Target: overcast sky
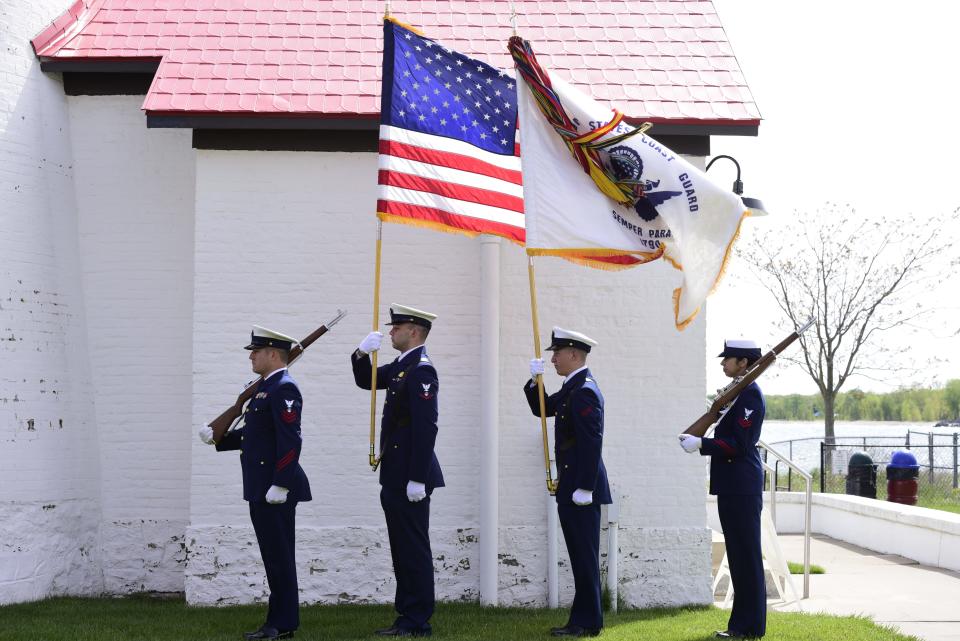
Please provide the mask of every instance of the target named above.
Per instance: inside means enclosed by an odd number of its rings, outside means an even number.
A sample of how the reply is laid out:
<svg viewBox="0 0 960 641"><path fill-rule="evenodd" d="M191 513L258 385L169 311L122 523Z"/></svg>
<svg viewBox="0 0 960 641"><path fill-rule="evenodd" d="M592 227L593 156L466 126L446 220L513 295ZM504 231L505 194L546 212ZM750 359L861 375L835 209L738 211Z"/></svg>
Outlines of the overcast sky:
<svg viewBox="0 0 960 641"><path fill-rule="evenodd" d="M758 138L713 137L711 154L730 154L740 161L746 194L761 198L774 216L745 221L741 241L749 241L759 229L777 228L779 221L814 210L824 202L849 203L865 216L877 216L904 209L920 214L952 213L960 204L958 154L960 147L957 95L960 28L960 3L949 0L916 0L910 3L857 0L808 0L792 3L763 0L714 0L714 4L762 115ZM745 265L734 261L718 291L708 301L708 349L718 352L724 337L751 336L766 348L783 338L766 329L775 323L778 311ZM928 318L928 330L911 339L911 356L919 362L934 353L953 360L936 368L935 379L960 378L960 337L960 277L939 291L930 293L938 310ZM813 393L817 390L806 374L780 366L776 372L765 374L761 383L766 393ZM887 384L852 379L845 390L855 387L882 391L924 380L892 379ZM711 170L722 184L733 183L732 163L719 161ZM708 389L726 384L716 359L708 364ZM960 228L956 219L944 232L957 237Z"/></svg>

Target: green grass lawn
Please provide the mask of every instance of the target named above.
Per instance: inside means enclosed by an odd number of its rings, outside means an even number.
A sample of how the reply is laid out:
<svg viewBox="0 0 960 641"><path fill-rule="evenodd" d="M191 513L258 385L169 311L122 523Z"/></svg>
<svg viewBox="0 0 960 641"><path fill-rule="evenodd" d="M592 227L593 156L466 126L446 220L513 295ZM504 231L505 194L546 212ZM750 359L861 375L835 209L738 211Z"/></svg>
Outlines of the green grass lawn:
<svg viewBox="0 0 960 641"><path fill-rule="evenodd" d="M804 568L803 563L788 561L788 567L791 574L798 574L802 575L804 572ZM824 574L825 572L824 567L814 564L810 564L810 574Z"/></svg>
<svg viewBox="0 0 960 641"><path fill-rule="evenodd" d="M60 598L0 607L0 641L239 641L242 632L255 629L262 623L266 606L240 606L219 608L189 607L181 600L137 598L109 599ZM473 604L440 604L433 620L434 638L461 641L529 641L550 639L548 628L565 623L566 610L486 608ZM730 612L710 607L636 610L606 616L602 639L622 641L706 641L713 638L713 630L724 629ZM772 641L834 641L917 641L915 637L900 635L862 618L770 612L766 639ZM390 606L309 606L301 609L302 625L295 638L309 640L374 640L373 630L391 623L394 615Z"/></svg>

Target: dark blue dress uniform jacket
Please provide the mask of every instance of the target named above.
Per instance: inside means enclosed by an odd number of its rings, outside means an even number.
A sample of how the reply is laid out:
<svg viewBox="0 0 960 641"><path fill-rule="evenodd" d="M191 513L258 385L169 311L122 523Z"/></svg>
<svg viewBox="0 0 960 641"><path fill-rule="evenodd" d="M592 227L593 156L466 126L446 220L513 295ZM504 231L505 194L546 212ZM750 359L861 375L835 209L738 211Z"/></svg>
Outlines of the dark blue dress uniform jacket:
<svg viewBox="0 0 960 641"><path fill-rule="evenodd" d="M255 395L248 404L243 416L244 424L243 428L228 432L216 446L217 451L241 450L241 459L244 499L250 502L265 502L265 496L271 484L288 489L287 502L310 501L312 497L308 480L299 462L302 445L301 430L302 397L295 382L285 368L261 382Z"/></svg>
<svg viewBox="0 0 960 641"><path fill-rule="evenodd" d="M598 504L611 504L611 498L606 471L601 455L603 431L603 397L588 369L584 369L566 381L559 391L545 398L547 417L555 416L555 455L558 477L557 503L572 504L572 494L577 489L593 491L593 503ZM535 416L540 416L539 398L536 383L532 379L523 387L530 409Z"/></svg>
<svg viewBox="0 0 960 641"><path fill-rule="evenodd" d="M429 494L434 488L445 486L442 472L434 450L437 435L438 403L437 396L439 389L437 372L426 353L425 347L421 346L407 354L401 359L377 368L377 388L387 390L383 408L380 439L381 462L379 480L381 486L405 491L408 481L424 483ZM369 356L356 350L351 359L356 386L370 390L372 367Z"/></svg>
<svg viewBox="0 0 960 641"><path fill-rule="evenodd" d="M700 454L711 456L710 494L762 495L764 473L757 447L765 414L764 398L758 385L753 383L744 389L718 423L713 438L702 438Z"/></svg>
<svg viewBox="0 0 960 641"><path fill-rule="evenodd" d="M710 492L717 495L718 512L725 539L726 550L734 592L734 601L728 623L728 630L754 637L762 637L766 630L766 595L761 544L761 526L763 470L756 445L759 439L765 412L764 397L755 382L743 390L717 424L713 438L702 438L700 453L711 457Z"/></svg>

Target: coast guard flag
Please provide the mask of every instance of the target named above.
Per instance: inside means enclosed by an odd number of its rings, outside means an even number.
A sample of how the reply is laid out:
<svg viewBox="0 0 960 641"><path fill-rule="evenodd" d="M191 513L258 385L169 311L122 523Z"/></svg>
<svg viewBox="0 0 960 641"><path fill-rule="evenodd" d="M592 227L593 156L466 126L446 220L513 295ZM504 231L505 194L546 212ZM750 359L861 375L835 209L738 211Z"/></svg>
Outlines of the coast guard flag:
<svg viewBox="0 0 960 641"><path fill-rule="evenodd" d="M624 122L621 114L601 104L540 67L528 43L514 36L509 44L523 82L518 95L520 124L524 133L522 163L523 171L528 254L588 257L581 263L610 269L610 262L595 262L589 259L633 258L632 265L663 258L683 272L682 286L674 291L675 324L679 330L692 322L705 299L720 278L741 221L748 213L739 196L718 186L678 154Z"/></svg>
<svg viewBox="0 0 960 641"><path fill-rule="evenodd" d="M515 80L505 72L453 51L388 18L384 23L384 46L377 212L381 220L473 235L481 233L496 234L522 244L525 236L522 179L517 143L517 112Z"/></svg>

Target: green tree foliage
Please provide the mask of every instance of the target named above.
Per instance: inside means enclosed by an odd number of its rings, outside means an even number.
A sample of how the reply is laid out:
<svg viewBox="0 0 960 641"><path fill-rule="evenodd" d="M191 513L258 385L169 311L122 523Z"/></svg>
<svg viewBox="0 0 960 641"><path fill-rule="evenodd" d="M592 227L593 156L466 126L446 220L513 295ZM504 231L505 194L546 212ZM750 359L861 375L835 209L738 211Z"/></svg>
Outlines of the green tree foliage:
<svg viewBox="0 0 960 641"><path fill-rule="evenodd" d="M835 405L835 419L847 421L865 420L870 421L907 421L916 422L960 419L960 379L949 380L943 388L916 388L902 389L887 393L872 393L854 389L849 392L839 393ZM822 420L823 402L820 394L802 395L766 395L767 418L779 420Z"/></svg>
<svg viewBox="0 0 960 641"><path fill-rule="evenodd" d="M945 392L943 400L945 408L949 415L955 417L960 416L960 379L954 379L947 382L945 388Z"/></svg>

